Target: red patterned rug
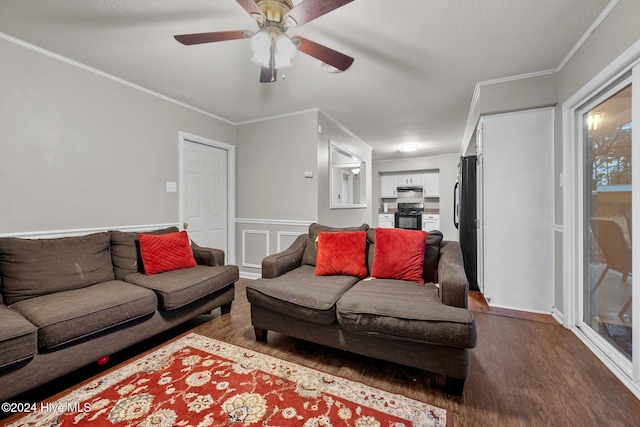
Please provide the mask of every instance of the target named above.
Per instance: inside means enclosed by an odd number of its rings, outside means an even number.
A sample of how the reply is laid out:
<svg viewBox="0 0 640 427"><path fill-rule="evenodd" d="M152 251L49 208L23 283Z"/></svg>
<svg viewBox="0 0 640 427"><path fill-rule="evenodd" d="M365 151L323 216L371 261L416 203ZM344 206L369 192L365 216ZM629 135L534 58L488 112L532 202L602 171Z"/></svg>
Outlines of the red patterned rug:
<svg viewBox="0 0 640 427"><path fill-rule="evenodd" d="M194 427L289 426L320 427L340 426L363 427L418 427L447 426L447 411L443 409L374 388L195 334L189 334L141 358L88 383L54 402L38 404L35 412L15 422L10 426L67 426L80 425L103 426L190 426Z"/></svg>

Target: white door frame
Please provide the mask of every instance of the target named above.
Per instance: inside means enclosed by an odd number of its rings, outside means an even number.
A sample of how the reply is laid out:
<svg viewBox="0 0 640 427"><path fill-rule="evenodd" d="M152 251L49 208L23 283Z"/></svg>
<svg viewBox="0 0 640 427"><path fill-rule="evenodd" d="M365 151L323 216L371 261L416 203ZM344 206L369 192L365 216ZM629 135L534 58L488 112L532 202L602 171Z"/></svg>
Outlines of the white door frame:
<svg viewBox="0 0 640 427"><path fill-rule="evenodd" d="M235 264L235 161L235 146L199 136L180 131L179 134L179 163L178 186L179 212L179 223L181 228L183 228L184 221L184 183L182 178L184 171L184 159L185 141L193 142L225 150L227 151L227 246L227 250L225 254L225 264Z"/></svg>
<svg viewBox="0 0 640 427"><path fill-rule="evenodd" d="M583 157L583 143L578 112L592 98L634 68L632 79L633 89L633 124L640 124L640 101L637 92L640 87L640 41L638 41L586 84L562 105L563 133L563 194L563 257L564 261L563 278L563 316L564 326L572 330L583 342L636 396L640 399L640 357L640 340L636 338L640 329L640 316L634 316L633 321L634 338L632 345L632 353L636 356L630 366L619 360L614 360L611 355L604 352L579 327L582 320L582 283L584 268L583 250L584 246L584 207L583 180L584 172L582 163ZM633 215L637 215L640 203L640 168L637 161L633 161L632 184L634 189L632 197ZM640 155L640 131L636 125L632 134L632 155L636 160ZM632 251L634 271L640 264L640 251ZM640 313L640 298L633 298L632 313ZM632 293L640 288L640 276L636 275L632 280ZM632 241L640 241L640 229L633 233Z"/></svg>

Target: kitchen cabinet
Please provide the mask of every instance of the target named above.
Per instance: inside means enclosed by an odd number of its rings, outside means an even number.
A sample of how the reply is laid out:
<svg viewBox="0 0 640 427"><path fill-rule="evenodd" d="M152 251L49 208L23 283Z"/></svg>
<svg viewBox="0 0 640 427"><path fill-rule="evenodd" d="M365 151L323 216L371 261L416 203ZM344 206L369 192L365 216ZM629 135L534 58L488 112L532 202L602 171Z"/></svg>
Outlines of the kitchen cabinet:
<svg viewBox="0 0 640 427"><path fill-rule="evenodd" d="M394 228L395 226L395 221L394 214L379 214L379 220L378 227L383 228Z"/></svg>
<svg viewBox="0 0 640 427"><path fill-rule="evenodd" d="M433 230L440 230L440 214L422 214L422 230L429 232Z"/></svg>
<svg viewBox="0 0 640 427"><path fill-rule="evenodd" d="M396 175L396 184L398 187L409 186L419 186L423 185L422 173L403 173Z"/></svg>
<svg viewBox="0 0 640 427"><path fill-rule="evenodd" d="M385 175L380 175L381 179L381 198L397 198L396 186L397 188L396 179L396 175L392 174L383 174Z"/></svg>
<svg viewBox="0 0 640 427"><path fill-rule="evenodd" d="M424 197L439 197L439 171L427 171L422 174L423 186L423 193Z"/></svg>

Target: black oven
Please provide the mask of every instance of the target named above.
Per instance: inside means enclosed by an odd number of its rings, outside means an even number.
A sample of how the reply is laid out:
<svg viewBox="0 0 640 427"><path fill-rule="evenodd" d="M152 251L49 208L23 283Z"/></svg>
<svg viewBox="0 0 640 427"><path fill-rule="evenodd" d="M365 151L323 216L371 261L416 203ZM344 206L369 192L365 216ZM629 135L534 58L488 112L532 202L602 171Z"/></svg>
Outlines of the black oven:
<svg viewBox="0 0 640 427"><path fill-rule="evenodd" d="M399 228L415 230L422 230L422 215L424 208L424 203L398 203L398 210L394 213L395 224L395 228Z"/></svg>

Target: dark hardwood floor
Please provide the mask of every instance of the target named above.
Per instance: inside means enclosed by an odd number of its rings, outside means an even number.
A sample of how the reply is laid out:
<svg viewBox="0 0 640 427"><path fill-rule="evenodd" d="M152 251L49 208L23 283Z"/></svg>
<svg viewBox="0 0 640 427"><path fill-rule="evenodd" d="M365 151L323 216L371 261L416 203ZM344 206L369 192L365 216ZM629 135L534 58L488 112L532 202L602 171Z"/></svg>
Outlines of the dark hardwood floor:
<svg viewBox="0 0 640 427"><path fill-rule="evenodd" d="M250 320L249 307L245 292L247 280L241 279L236 286L236 299L230 314L221 316L219 310L195 320L122 353L112 357L111 367L187 331L194 332L389 391L446 408L452 416L454 426L640 426L640 402L581 342L574 334L555 322L551 317L489 308L480 294L471 294L470 305L477 323L479 345L472 351L471 368L464 395L460 397L447 395L442 388L443 379L434 374L325 347L271 332L267 343L256 342ZM17 398L21 401L43 400L106 369L92 366Z"/></svg>

